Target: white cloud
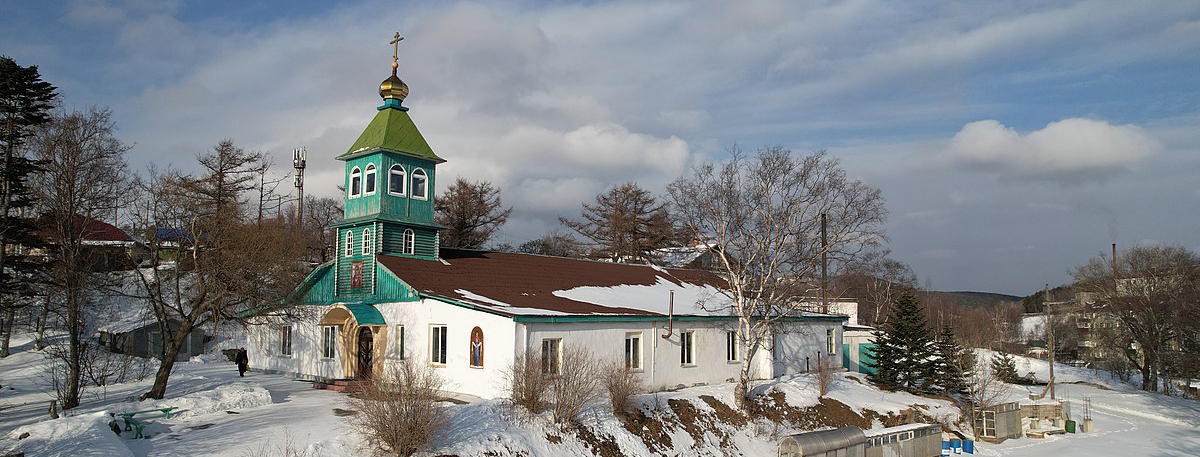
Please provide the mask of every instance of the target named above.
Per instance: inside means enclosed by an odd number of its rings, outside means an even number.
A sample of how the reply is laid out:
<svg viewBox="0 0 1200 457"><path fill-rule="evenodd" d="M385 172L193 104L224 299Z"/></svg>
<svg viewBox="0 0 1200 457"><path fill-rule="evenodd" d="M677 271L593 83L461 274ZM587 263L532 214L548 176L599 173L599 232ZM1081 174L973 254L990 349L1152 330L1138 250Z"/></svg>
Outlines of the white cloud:
<svg viewBox="0 0 1200 457"><path fill-rule="evenodd" d="M1153 154L1161 148L1160 143L1140 127L1133 125L1113 125L1105 121L1080 118L1070 118L1048 124L1043 129L1023 134L994 120L985 120L968 123L954 136L946 150L952 163L965 167L997 173L1003 177L1023 179L1050 179L1097 180L1120 171Z"/></svg>

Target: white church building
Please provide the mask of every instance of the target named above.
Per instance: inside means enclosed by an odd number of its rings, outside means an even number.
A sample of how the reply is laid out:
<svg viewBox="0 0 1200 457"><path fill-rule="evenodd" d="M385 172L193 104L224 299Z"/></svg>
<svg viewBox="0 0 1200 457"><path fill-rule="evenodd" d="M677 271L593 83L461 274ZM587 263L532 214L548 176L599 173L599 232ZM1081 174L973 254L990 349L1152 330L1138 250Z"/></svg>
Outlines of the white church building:
<svg viewBox="0 0 1200 457"><path fill-rule="evenodd" d="M345 218L337 224L337 258L316 268L284 302L308 311L307 317L276 321L250 330L247 349L252 368L317 380L366 377L383 372L403 360L432 366L446 379L447 389L465 397L492 398L505 395L504 372L520 353L541 354L546 372L560 371L562 350L570 346L584 347L600 359L624 361L652 390L735 381L746 350L737 342L736 317L708 310L718 308L723 280L707 271L614 263L515 253L440 248L433 208L437 164L444 162L419 133L402 102L409 89L396 75L394 61L392 75L379 86L383 104L354 145L336 158L345 162ZM764 379L815 369L822 356L834 367L842 366L842 315L802 313L783 319L771 341L751 359L753 378Z"/></svg>

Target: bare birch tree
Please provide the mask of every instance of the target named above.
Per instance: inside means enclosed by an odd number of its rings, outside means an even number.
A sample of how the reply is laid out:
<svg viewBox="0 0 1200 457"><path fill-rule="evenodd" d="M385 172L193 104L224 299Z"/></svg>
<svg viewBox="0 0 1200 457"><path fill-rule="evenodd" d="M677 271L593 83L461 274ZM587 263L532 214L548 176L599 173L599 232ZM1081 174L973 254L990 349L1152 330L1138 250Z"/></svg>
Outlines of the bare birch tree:
<svg viewBox="0 0 1200 457"><path fill-rule="evenodd" d="M781 147L763 148L751 159L734 147L728 163L702 165L669 185L668 189L685 227L694 238L718 246L716 272L724 278L723 299L701 304L712 311L737 316L737 334L744 353L735 394L740 407L745 408L753 356L769 341L776 324L786 317L799 314L813 291L810 279L820 271L823 253L834 259L846 259L883 239L882 227L886 214L880 192L860 181L848 178L837 160L826 156L823 151L800 157ZM821 248L821 213L827 214L827 248Z"/></svg>

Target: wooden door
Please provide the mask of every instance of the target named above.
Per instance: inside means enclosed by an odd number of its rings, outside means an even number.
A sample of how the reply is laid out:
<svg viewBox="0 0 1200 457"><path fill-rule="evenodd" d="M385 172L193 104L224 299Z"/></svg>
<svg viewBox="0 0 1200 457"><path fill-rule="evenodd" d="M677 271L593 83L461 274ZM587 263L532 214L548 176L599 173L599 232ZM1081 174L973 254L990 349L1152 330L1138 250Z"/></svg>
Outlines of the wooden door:
<svg viewBox="0 0 1200 457"><path fill-rule="evenodd" d="M365 326L359 329L357 350L358 372L358 377L364 379L370 378L372 374L373 352L373 333L370 328Z"/></svg>

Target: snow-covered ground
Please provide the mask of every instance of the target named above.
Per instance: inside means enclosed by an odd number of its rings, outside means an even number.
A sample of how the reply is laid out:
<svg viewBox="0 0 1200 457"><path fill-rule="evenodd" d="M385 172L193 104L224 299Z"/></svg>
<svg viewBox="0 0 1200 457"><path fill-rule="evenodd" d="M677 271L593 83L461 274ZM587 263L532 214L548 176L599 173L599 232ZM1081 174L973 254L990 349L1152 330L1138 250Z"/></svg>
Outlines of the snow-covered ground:
<svg viewBox="0 0 1200 457"><path fill-rule="evenodd" d="M87 391L82 407L57 420L48 420L47 410L50 398L42 373L48 361L42 353L31 350L28 338L14 340L15 354L0 361L0 455L19 450L30 456L80 455L123 456L256 456L283 455L290 449L316 456L362 456L362 438L348 424L346 396L282 376L252 372L240 379L233 365L213 355L178 364L165 401L134 402L134 397L148 389L152 378ZM619 421L602 402L584 411L581 430L565 430L549 422L546 415L534 416L495 400L449 406L451 418L445 434L436 444L434 455L482 456L489 455L561 456L566 455L773 455L778 437L807 429L819 421L858 421L873 427L915 412L930 418L954 421L958 412L949 402L900 393L884 393L863 383L861 375L843 374L835 381L825 401L818 398L815 378L803 374L757 385L753 391L767 398L786 399L773 413L791 418L779 427L767 419L750 420L733 409L732 384L715 385L637 396L641 417L631 421ZM1082 400L1090 397L1096 433L1054 436L1043 439L1020 438L997 445L979 443L978 454L991 456L1196 455L1200 445L1200 401L1144 393L1110 378L1107 373L1057 365L1058 397L1070 399L1076 419L1083 415ZM181 411L175 418L148 418L147 439L131 439L132 432L115 435L108 429L109 411L139 410L172 405ZM1048 377L1048 365L1042 360L1018 358L1018 371ZM1024 397L1037 388L1009 386L1012 401ZM981 350L981 361L991 354Z"/></svg>

